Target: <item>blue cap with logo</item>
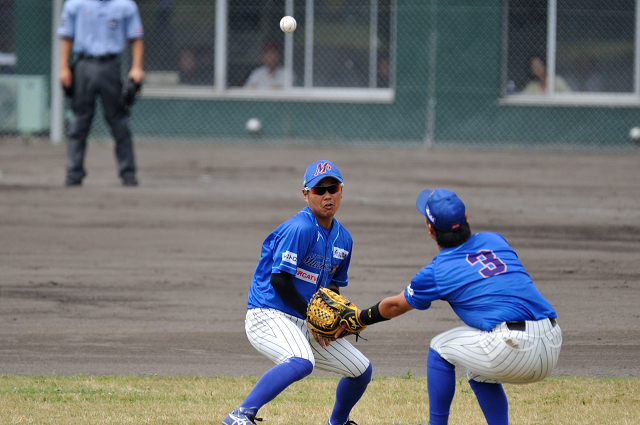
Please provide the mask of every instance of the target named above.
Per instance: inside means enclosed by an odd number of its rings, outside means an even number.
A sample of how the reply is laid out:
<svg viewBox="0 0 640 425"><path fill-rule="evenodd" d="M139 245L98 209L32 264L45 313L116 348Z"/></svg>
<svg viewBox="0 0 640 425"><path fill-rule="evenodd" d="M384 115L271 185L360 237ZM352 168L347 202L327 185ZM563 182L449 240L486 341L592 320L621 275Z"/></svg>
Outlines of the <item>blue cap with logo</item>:
<svg viewBox="0 0 640 425"><path fill-rule="evenodd" d="M425 216L430 224L440 231L447 232L452 232L461 229L465 222L465 205L455 193L446 189L439 188L435 190L431 189L426 189L419 194L416 201L416 206L419 212Z"/></svg>
<svg viewBox="0 0 640 425"><path fill-rule="evenodd" d="M329 161L325 160L321 160L313 163L308 166L304 175L303 187L314 188L323 178L330 177L334 178L343 184L343 180L339 171L338 168Z"/></svg>

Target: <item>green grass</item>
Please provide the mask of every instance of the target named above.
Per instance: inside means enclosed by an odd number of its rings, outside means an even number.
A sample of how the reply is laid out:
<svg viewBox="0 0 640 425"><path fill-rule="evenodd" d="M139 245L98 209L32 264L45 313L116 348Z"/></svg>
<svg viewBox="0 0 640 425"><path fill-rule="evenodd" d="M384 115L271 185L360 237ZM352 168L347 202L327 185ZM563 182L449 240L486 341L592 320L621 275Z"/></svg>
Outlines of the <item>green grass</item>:
<svg viewBox="0 0 640 425"><path fill-rule="evenodd" d="M150 376L100 377L74 376L70 377L48 376L25 377L1 376L0 381L0 424L218 424L227 413L236 407L257 381L256 377L236 378L171 378ZM512 424L640 424L640 379L550 378L540 383L520 386L506 385L505 389L510 402L510 418ZM408 375L394 378L375 378L352 414L352 419L362 425L424 424L428 422L428 405L425 378ZM263 425L324 424L331 410L337 378L309 377L291 386L273 401L261 409L258 416L264 418ZM458 380L449 424L480 424L485 423L472 391L465 380Z"/></svg>

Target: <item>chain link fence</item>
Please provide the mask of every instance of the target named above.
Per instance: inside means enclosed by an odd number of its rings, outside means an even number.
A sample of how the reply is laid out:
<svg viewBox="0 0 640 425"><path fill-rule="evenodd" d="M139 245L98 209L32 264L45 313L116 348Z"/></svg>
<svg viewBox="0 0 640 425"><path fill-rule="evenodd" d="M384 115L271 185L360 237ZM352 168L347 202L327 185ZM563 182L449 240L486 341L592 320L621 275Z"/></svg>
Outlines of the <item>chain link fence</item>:
<svg viewBox="0 0 640 425"><path fill-rule="evenodd" d="M506 0L477 3L409 0L137 0L145 31L145 83L140 101L133 108L131 123L136 139L240 143L273 140L306 143L399 144L451 145L481 148L637 150L640 145L630 137L630 129L640 126L639 36L636 0ZM0 0L0 133L48 135L52 104L51 84L58 84L50 69L55 69L54 36L57 20L51 4L36 0ZM90 138L107 140L111 137L98 108ZM295 33L284 34L277 25L284 15L295 16L298 25ZM123 78L129 64L129 52L122 54Z"/></svg>

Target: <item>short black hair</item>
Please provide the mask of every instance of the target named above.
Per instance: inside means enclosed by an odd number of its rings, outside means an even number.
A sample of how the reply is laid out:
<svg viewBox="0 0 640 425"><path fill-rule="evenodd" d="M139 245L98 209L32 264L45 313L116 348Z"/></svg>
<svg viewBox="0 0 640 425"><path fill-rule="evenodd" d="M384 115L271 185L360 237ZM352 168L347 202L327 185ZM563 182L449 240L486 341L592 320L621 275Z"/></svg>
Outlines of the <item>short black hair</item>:
<svg viewBox="0 0 640 425"><path fill-rule="evenodd" d="M471 230L468 221L465 221L464 225L458 230L451 232L445 232L438 229L434 227L435 233L436 241L439 246L443 248L452 248L460 245L464 243L468 240L471 235Z"/></svg>

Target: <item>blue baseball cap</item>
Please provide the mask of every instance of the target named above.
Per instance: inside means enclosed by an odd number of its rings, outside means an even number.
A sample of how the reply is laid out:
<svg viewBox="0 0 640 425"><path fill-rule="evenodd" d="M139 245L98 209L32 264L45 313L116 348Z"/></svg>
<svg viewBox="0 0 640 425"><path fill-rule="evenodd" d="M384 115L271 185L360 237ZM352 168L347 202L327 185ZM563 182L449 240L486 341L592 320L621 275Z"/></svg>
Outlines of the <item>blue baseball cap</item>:
<svg viewBox="0 0 640 425"><path fill-rule="evenodd" d="M431 189L426 189L419 194L416 201L416 206L419 212L425 216L430 224L439 230L446 232L450 232L458 230L465 224L465 205L455 193L449 190L439 188L435 190Z"/></svg>
<svg viewBox="0 0 640 425"><path fill-rule="evenodd" d="M313 163L308 166L304 175L303 187L314 188L323 178L330 177L337 179L342 184L343 180L339 171L338 168L329 161L325 160L321 160Z"/></svg>

